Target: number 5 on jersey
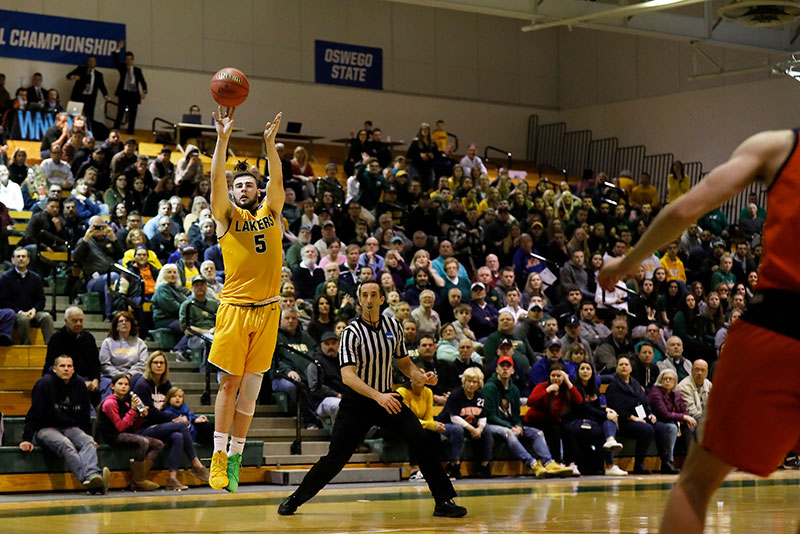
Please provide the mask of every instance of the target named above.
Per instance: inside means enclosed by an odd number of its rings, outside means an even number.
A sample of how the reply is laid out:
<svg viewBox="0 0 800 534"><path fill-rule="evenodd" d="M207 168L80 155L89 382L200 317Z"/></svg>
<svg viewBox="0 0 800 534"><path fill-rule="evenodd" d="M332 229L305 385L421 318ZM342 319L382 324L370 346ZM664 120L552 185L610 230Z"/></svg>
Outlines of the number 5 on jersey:
<svg viewBox="0 0 800 534"><path fill-rule="evenodd" d="M254 235L255 252L260 254L266 252L267 250L266 236L262 234Z"/></svg>

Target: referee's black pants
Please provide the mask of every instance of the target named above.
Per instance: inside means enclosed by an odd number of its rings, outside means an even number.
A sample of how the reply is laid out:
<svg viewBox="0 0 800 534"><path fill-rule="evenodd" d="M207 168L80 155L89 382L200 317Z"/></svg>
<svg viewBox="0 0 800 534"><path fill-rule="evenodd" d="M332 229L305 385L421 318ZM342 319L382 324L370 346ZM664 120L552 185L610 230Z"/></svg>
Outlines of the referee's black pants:
<svg viewBox="0 0 800 534"><path fill-rule="evenodd" d="M401 412L394 414L390 414L374 400L359 395L356 397L344 395L332 431L328 454L320 459L307 474L295 493L299 505L311 499L341 471L363 439L369 429L374 425L380 426L383 435L392 440L407 442L411 455L416 458L434 499L438 503L453 499L456 494L451 482L441 464L439 449L430 447L430 439L420 424L416 415L403 403Z"/></svg>

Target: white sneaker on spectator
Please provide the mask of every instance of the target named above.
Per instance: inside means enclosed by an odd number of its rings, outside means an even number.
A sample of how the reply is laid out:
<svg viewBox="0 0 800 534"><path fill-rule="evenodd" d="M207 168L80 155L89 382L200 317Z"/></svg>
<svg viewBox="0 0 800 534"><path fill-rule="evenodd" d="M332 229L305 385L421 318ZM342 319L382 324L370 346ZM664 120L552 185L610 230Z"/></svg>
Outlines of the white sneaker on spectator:
<svg viewBox="0 0 800 534"><path fill-rule="evenodd" d="M610 440L605 442L602 448L606 451L619 452L624 446L614 438Z"/></svg>
<svg viewBox="0 0 800 534"><path fill-rule="evenodd" d="M605 475L608 476L626 476L628 473L620 468L620 467L616 465L612 465L614 466L605 469Z"/></svg>
<svg viewBox="0 0 800 534"><path fill-rule="evenodd" d="M423 475L421 471L416 471L409 477L409 481L416 482L421 481L425 481L424 475Z"/></svg>
<svg viewBox="0 0 800 534"><path fill-rule="evenodd" d="M572 469L572 475L570 476L577 477L582 476L576 464L572 463L567 466L568 467Z"/></svg>

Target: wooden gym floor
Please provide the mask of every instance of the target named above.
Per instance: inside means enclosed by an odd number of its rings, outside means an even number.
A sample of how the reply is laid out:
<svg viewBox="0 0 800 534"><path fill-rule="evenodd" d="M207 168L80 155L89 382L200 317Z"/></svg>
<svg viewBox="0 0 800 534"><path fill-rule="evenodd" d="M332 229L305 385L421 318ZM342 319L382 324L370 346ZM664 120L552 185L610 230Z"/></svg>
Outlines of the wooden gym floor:
<svg viewBox="0 0 800 534"><path fill-rule="evenodd" d="M460 481L457 485L459 503L468 507L469 513L465 519L444 519L431 517L433 504L425 485L405 483L389 485L335 486L325 490L291 517L277 516L276 507L290 490L266 486L248 486L235 495L213 492L207 488L178 493L161 491L148 494L115 491L100 498L81 494L8 495L0 497L0 522L3 534L19 534L31 532L109 534L140 533L283 533L296 532L319 533L377 532L448 533L596 532L637 533L656 532L666 495L676 477L649 476L620 479L591 478L543 481L526 478L496 479L488 482ZM799 477L797 472L778 472L767 480L741 474L733 474L715 496L709 511L707 532L728 533L769 532L795 534L800 523Z"/></svg>

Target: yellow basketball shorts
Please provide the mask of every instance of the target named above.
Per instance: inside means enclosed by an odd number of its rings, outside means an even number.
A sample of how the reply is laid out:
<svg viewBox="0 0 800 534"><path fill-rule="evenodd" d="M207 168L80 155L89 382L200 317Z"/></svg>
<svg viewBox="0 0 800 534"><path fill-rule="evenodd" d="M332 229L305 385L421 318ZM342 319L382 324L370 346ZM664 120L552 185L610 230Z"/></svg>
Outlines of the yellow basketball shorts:
<svg viewBox="0 0 800 534"><path fill-rule="evenodd" d="M270 368L276 344L280 317L280 309L276 303L260 307L245 307L222 303L217 310L214 338L208 361L230 375L242 376L246 373L264 373Z"/></svg>

